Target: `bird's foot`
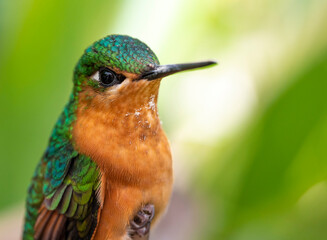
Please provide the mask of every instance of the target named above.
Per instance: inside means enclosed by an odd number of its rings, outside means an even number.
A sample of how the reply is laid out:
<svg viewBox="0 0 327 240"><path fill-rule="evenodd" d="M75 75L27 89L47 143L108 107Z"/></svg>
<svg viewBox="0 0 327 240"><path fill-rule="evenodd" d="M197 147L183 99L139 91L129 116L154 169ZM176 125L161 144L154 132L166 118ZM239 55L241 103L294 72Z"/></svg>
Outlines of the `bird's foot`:
<svg viewBox="0 0 327 240"><path fill-rule="evenodd" d="M130 221L130 236L134 239L147 239L150 228L150 225L155 213L155 209L153 204L148 204L144 206L137 213L135 217Z"/></svg>

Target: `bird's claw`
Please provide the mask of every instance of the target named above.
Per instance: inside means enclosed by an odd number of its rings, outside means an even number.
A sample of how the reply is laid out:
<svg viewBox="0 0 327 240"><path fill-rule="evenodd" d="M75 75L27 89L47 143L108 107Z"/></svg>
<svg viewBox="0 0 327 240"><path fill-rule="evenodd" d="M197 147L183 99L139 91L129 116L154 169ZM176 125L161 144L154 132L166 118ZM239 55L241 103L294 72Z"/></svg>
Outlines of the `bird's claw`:
<svg viewBox="0 0 327 240"><path fill-rule="evenodd" d="M141 208L130 222L130 233L131 237L136 237L137 234L139 236L137 237L142 237L146 236L149 232L150 228L150 225L155 213L154 205L150 204L148 204Z"/></svg>

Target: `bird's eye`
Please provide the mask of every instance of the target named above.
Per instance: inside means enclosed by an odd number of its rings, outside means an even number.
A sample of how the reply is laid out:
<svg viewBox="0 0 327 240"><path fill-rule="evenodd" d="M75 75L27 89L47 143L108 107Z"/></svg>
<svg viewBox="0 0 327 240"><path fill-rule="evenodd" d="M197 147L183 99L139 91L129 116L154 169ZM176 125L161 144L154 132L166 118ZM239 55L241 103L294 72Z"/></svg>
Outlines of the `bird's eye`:
<svg viewBox="0 0 327 240"><path fill-rule="evenodd" d="M92 79L97 81L101 84L100 85L106 88L109 87L122 83L126 77L124 75L115 73L115 72L107 68L103 67L104 68L101 68L91 76Z"/></svg>
<svg viewBox="0 0 327 240"><path fill-rule="evenodd" d="M118 79L117 78L116 73L111 70L107 68L103 68L99 70L99 80L101 84L105 87L113 86L114 84L118 83Z"/></svg>

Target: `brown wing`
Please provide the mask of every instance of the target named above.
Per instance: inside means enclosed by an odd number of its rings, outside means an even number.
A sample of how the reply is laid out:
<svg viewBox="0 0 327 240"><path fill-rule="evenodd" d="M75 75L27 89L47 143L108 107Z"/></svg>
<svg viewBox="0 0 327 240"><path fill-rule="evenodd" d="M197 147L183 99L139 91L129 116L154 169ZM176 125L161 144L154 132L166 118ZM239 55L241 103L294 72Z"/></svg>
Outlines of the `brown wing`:
<svg viewBox="0 0 327 240"><path fill-rule="evenodd" d="M65 229L66 227L67 219L64 215L60 214L56 211L51 211L46 208L44 204L43 203L40 209L39 214L39 215L36 222L34 227L35 231L35 232L34 236L35 240L51 240L66 239L66 233Z"/></svg>

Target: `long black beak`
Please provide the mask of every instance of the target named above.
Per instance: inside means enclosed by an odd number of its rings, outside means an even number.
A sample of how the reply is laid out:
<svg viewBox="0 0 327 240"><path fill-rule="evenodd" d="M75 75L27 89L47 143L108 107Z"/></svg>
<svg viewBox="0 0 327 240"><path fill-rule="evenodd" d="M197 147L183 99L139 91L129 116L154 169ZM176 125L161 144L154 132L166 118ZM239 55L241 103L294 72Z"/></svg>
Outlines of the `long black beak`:
<svg viewBox="0 0 327 240"><path fill-rule="evenodd" d="M156 66L155 68L147 72L143 73L140 77L140 79L154 80L155 79L162 78L175 73L187 70L191 70L192 69L215 65L218 64L214 61L203 61L205 62L186 63L180 64L160 65Z"/></svg>

